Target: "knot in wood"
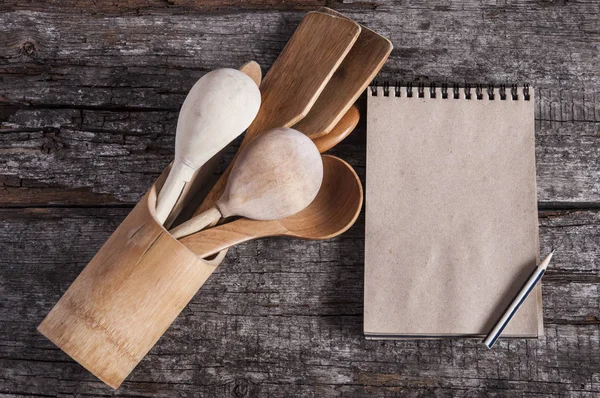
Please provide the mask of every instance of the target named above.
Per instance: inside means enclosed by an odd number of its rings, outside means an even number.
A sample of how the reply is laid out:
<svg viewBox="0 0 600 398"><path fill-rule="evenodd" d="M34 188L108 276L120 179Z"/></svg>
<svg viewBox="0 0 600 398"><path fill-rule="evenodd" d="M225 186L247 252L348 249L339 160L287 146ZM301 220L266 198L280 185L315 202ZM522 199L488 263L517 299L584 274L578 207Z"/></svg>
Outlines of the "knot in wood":
<svg viewBox="0 0 600 398"><path fill-rule="evenodd" d="M243 379L237 379L234 386L232 390L233 396L237 398L242 398L248 396L249 388L249 384L248 380L241 378Z"/></svg>
<svg viewBox="0 0 600 398"><path fill-rule="evenodd" d="M36 49L35 44L31 41L27 41L22 45L22 49L23 53L29 56L31 56L35 53Z"/></svg>

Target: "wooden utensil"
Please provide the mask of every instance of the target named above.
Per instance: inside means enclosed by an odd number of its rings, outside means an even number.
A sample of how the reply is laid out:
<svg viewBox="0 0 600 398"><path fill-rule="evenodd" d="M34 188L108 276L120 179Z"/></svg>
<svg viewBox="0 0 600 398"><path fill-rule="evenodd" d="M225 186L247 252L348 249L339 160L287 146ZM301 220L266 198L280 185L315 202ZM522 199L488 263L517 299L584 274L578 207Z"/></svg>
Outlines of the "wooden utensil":
<svg viewBox="0 0 600 398"><path fill-rule="evenodd" d="M259 88L262 80L262 71L260 65L255 61L251 60L246 63L239 68L242 72L249 76L255 83Z"/></svg>
<svg viewBox="0 0 600 398"><path fill-rule="evenodd" d="M339 143L349 135L355 128L359 121L360 117L357 106L352 106L333 129L327 135L313 139L313 142L320 153L324 153ZM168 230L175 219L181 212L186 203L192 199L195 193L200 193L201 196L202 189L196 185L207 180L207 174L214 170L215 165L209 165L214 161L219 161L218 156L216 156L195 174L190 183L186 185L181 195L164 225ZM198 205L200 201L195 202Z"/></svg>
<svg viewBox="0 0 600 398"><path fill-rule="evenodd" d="M360 35L348 54L344 59L313 106L313 110L293 127L313 138L323 136L330 132L377 74L389 56L393 47L390 41L384 37L362 26ZM322 6L318 11L343 18L347 18L341 14Z"/></svg>
<svg viewBox="0 0 600 398"><path fill-rule="evenodd" d="M361 30L358 24L338 16L315 12L309 12L303 19L284 49L261 83L262 103L258 115L248 129L240 146L240 151L253 139L272 128L279 127L290 127L306 116L325 86L356 40ZM235 156L231 163L206 197L203 203L195 213L197 215L213 206L224 190L228 176L236 160Z"/></svg>
<svg viewBox="0 0 600 398"><path fill-rule="evenodd" d="M318 240L331 238L344 232L353 225L360 212L363 201L363 192L360 179L350 165L336 157L328 155L322 155L324 169L323 182L316 198L308 207L294 215L281 220L264 221L252 220L243 218L202 231L183 238L179 241L203 258L243 242L269 236L286 236L307 239Z"/></svg>
<svg viewBox="0 0 600 398"><path fill-rule="evenodd" d="M175 160L165 183L158 196L156 212L157 219L161 224L165 222L185 185L197 170L224 147L243 132L250 124L258 112L261 99L259 89L251 78L239 70L225 68L212 71L203 76L192 88L186 98L179 113L176 138Z"/></svg>
<svg viewBox="0 0 600 398"><path fill-rule="evenodd" d="M235 215L257 220L272 220L288 217L303 209L311 203L319 191L323 176L323 167L320 155L315 145L306 135L289 128L273 129L251 142L240 154L238 160L232 170L223 194L212 208L180 225L170 232L176 239L198 231L217 220Z"/></svg>
<svg viewBox="0 0 600 398"><path fill-rule="evenodd" d="M195 172L190 181L186 184L172 209L170 214L164 224L166 229L170 228L185 208L189 210L190 206L194 209L201 204L202 199L209 190L203 190L203 186L207 181L215 169L222 159L222 154L224 150L222 150L215 155L204 165ZM262 73L260 65L254 61L249 61L240 67L239 70L250 77L259 88L262 78ZM189 203L191 199L199 196L203 197L195 203ZM193 214L189 214L188 218Z"/></svg>
<svg viewBox="0 0 600 398"><path fill-rule="evenodd" d="M321 137L313 139L313 142L321 154L324 153L336 145L348 136L354 129L358 123L360 117L358 109L354 104L346 113L342 119L338 123L329 133ZM204 261L216 267L220 264L227 254L227 250L222 250L216 257L209 260L205 258Z"/></svg>
<svg viewBox="0 0 600 398"><path fill-rule="evenodd" d="M320 153L324 153L339 143L349 135L355 128L359 121L360 115L358 108L353 104L329 133L313 139L313 141L317 147Z"/></svg>

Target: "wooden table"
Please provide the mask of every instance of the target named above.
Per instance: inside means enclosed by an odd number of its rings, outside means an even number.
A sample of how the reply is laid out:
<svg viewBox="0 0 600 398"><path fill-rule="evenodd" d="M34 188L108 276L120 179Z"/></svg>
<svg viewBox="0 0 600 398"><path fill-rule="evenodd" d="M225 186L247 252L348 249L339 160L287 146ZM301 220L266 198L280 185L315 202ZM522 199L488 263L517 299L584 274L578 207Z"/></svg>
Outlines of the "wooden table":
<svg viewBox="0 0 600 398"><path fill-rule="evenodd" d="M346 396L562 396L589 397L600 395L600 4L594 1L456 2L395 2L386 1L333 3L335 8L391 38L396 47L378 79L460 82L529 83L536 88L536 144L541 250L559 249L543 284L545 335L537 340L503 340L491 351L475 340L421 341L366 341L362 334L362 311L364 216L344 236L323 243L270 238L235 248L223 264L115 395L125 396L231 396L235 397ZM204 2L141 0L100 4L87 0L67 0L46 5L13 0L0 4L0 363L0 396L108 396L114 393L36 332L35 328L172 157L177 111L193 82L212 68L240 65L253 58L267 70L284 46L305 11L326 2L253 1L246 3L218 0ZM364 178L365 142L364 121L354 135L332 152L348 160Z"/></svg>

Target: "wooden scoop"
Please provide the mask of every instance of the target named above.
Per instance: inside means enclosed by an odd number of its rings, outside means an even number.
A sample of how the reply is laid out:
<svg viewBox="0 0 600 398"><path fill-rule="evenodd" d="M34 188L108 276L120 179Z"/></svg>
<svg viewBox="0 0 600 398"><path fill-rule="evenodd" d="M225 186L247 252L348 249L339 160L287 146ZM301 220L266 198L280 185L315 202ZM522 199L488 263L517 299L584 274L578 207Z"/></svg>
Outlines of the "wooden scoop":
<svg viewBox="0 0 600 398"><path fill-rule="evenodd" d="M361 30L360 26L352 21L338 16L315 12L308 12L293 35L261 83L262 103L257 117L248 129L240 146L239 152L252 140L272 128L279 127L290 127L306 116L330 79L356 40ZM213 206L224 190L228 176L236 160L235 158L211 190L200 207L195 213L197 215Z"/></svg>
<svg viewBox="0 0 600 398"><path fill-rule="evenodd" d="M293 127L313 138L323 136L330 132L346 112L364 91L377 74L389 56L393 47L390 41L384 37L362 26L359 37L348 54L338 68L317 100L310 113ZM323 6L319 11L327 14L345 18L342 14Z"/></svg>
<svg viewBox="0 0 600 398"><path fill-rule="evenodd" d="M239 70L225 68L212 71L203 76L192 88L186 98L180 111L177 126L175 157L173 165L158 197L156 211L156 218L162 225L166 220L182 191L186 183L190 181L196 171L224 147L243 132L250 124L257 114L261 103L260 91L252 79Z"/></svg>
<svg viewBox="0 0 600 398"><path fill-rule="evenodd" d="M363 201L363 192L360 179L350 165L335 156L323 155L323 182L317 196L309 206L295 215L280 220L264 221L251 220L243 218L199 232L181 239L180 242L196 253L201 258L207 257L230 247L251 240L271 236L288 236L304 239L319 240L332 238L344 232L353 225L359 214Z"/></svg>
<svg viewBox="0 0 600 398"><path fill-rule="evenodd" d="M315 145L306 135L289 128L273 129L251 142L240 154L238 161L233 168L223 195L217 201L214 207L182 224L170 231L176 239L191 234L220 219L236 215L257 220L272 220L288 217L300 211L310 204L318 193L323 177L323 167L320 155Z"/></svg>

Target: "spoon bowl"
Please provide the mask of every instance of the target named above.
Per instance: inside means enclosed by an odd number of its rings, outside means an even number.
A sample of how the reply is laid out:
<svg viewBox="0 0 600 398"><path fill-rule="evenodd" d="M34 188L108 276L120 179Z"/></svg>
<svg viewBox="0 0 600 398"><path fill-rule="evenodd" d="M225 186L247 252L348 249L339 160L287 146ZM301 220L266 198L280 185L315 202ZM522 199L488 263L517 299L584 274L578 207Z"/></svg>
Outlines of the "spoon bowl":
<svg viewBox="0 0 600 398"><path fill-rule="evenodd" d="M323 183L317 196L310 205L303 210L293 215L280 220L280 224L288 231L286 235L304 239L317 240L329 239L344 232L353 225L362 207L363 197L362 185L359 178L353 168L347 163L341 159L333 156L323 155L324 171Z"/></svg>
<svg viewBox="0 0 600 398"><path fill-rule="evenodd" d="M320 240L332 238L344 232L354 224L360 212L363 201L363 189L359 178L351 166L340 158L328 155L322 155L323 163L323 181L320 189L315 199L303 210L291 216L279 220L263 221L241 218L182 238L180 242L196 253L199 257L204 258L219 252L230 247L247 241L270 236L286 236L310 240Z"/></svg>
<svg viewBox="0 0 600 398"><path fill-rule="evenodd" d="M248 144L238 156L238 160L233 167L224 192L212 208L187 221L170 231L174 238L180 238L199 231L223 218L240 216L256 220L275 220L284 218L297 213L307 207L315 198L319 192L323 177L323 165L319 151L310 138L298 131L288 128L277 128L265 133Z"/></svg>

